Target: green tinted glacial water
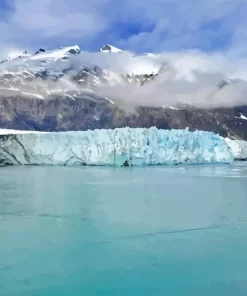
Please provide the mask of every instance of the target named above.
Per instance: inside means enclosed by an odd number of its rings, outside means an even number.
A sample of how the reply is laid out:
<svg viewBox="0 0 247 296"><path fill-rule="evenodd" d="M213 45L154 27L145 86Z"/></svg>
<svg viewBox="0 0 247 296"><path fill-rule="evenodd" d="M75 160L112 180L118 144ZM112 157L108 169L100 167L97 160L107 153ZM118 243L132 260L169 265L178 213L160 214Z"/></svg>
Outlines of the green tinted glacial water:
<svg viewBox="0 0 247 296"><path fill-rule="evenodd" d="M0 295L36 296L123 295L185 295L194 296L215 295L234 296L247 295L247 165L243 163L236 163L230 166L124 168L88 167L84 168L62 167L23 167L1 168L0 173Z"/></svg>

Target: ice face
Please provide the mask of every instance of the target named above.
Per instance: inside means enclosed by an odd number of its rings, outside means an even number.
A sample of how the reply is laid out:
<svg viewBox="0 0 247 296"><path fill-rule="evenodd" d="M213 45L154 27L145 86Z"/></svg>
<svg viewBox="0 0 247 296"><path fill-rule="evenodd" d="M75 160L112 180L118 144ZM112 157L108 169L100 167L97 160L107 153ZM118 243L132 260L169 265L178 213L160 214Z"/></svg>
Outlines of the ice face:
<svg viewBox="0 0 247 296"><path fill-rule="evenodd" d="M229 146L234 156L234 159L237 160L247 160L247 141L237 140L231 140L227 138L225 140Z"/></svg>
<svg viewBox="0 0 247 296"><path fill-rule="evenodd" d="M25 165L97 165L121 166L162 165L169 164L174 165L183 163L190 164L221 163L230 163L234 160L233 155L228 145L224 139L214 133L201 131L191 132L187 130L159 130L155 127L147 129L145 128L120 128L113 130L103 130L69 132L37 133L9 135L1 135L0 164Z"/></svg>

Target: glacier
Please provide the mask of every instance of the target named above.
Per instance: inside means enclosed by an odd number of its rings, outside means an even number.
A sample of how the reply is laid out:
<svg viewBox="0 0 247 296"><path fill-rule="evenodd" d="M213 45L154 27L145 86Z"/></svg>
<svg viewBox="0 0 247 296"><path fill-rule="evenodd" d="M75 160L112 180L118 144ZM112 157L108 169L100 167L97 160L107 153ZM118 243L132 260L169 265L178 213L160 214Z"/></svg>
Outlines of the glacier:
<svg viewBox="0 0 247 296"><path fill-rule="evenodd" d="M55 165L59 166L82 165L132 166L155 165L199 164L214 163L233 163L234 157L230 148L225 140L212 132L200 131L191 132L187 129L183 130L164 130L153 127L149 128L117 128L113 130L97 130L43 133L31 133L0 135L0 165Z"/></svg>
<svg viewBox="0 0 247 296"><path fill-rule="evenodd" d="M230 148L234 156L234 159L237 160L247 160L247 141L241 140L232 140L228 138L225 139L225 140Z"/></svg>

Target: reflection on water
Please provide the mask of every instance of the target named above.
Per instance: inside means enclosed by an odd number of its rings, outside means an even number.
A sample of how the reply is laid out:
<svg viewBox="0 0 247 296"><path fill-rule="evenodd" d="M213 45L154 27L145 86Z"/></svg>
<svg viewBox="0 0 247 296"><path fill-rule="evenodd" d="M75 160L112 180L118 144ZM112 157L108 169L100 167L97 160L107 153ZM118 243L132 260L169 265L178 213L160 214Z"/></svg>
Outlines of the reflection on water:
<svg viewBox="0 0 247 296"><path fill-rule="evenodd" d="M1 168L0 176L0 295L96 295L186 295L185 290L190 295L246 295L247 265L246 257L247 253L247 165L243 163L236 163L231 166L152 167L148 168L105 168L31 167Z"/></svg>

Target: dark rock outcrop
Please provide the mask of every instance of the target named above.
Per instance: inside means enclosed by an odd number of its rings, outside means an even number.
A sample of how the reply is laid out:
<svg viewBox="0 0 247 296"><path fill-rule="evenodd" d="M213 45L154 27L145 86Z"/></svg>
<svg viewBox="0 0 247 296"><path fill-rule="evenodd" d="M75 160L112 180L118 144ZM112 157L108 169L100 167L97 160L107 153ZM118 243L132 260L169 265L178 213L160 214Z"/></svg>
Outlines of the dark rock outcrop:
<svg viewBox="0 0 247 296"><path fill-rule="evenodd" d="M212 131L225 137L228 136L239 139L247 140L247 120L242 118L247 117L247 106L225 109L206 110L189 107L183 109L167 108L154 108L142 106L138 107L132 112L127 112L116 105L103 98L98 97L93 94L83 94L74 96L70 96L64 95L54 96L44 99L32 98L21 96L6 97L0 96L0 127L5 128L23 130L50 131L84 130L101 128L132 127L149 127L154 126L164 129L182 129L188 127L191 131L198 130Z"/></svg>

